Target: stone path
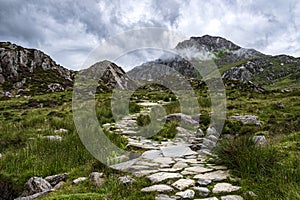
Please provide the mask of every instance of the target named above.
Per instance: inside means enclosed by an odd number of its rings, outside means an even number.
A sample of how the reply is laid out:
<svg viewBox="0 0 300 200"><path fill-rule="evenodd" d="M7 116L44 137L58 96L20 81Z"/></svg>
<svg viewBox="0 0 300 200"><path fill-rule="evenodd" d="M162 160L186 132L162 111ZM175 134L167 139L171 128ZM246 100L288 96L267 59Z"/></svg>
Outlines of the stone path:
<svg viewBox="0 0 300 200"><path fill-rule="evenodd" d="M205 138L203 133L200 129L196 133L191 133L187 130L181 127L176 128L179 132L173 140L159 142L144 138L141 136L131 136L136 132L137 128L136 119L141 113L127 116L116 124L107 124L103 126L106 128L113 126L117 128L116 132L122 134L127 138L129 142L128 146L138 147L146 150L140 157L132 160L111 166L116 169L131 172L134 176L147 178L151 181L151 185L142 189L145 193L154 191L158 192L155 199L160 200L189 199L195 199L195 195L197 199L218 200L238 200L243 199L243 196L231 194L241 189L239 186L232 185L234 179L231 179L229 170L224 166L220 166L208 163L209 145L215 145L216 141L214 135L214 128L208 128ZM148 114L152 106L156 105L156 103L152 103L142 102L146 107L141 114Z"/></svg>

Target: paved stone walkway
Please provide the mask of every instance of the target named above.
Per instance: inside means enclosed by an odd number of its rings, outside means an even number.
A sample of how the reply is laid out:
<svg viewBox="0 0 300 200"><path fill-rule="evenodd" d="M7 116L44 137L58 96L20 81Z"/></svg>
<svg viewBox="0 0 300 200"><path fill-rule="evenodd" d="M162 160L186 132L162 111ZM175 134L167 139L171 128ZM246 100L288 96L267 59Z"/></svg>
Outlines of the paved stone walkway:
<svg viewBox="0 0 300 200"><path fill-rule="evenodd" d="M192 133L181 127L177 127L178 135L172 140L164 141L160 142L147 139L141 136L131 136L136 132L137 128L136 119L141 113L137 113L126 117L116 124L107 124L103 126L106 128L115 127L117 132L124 135L129 141L129 146L140 148L146 151L138 158L112 166L113 168L131 172L134 176L141 177L146 177L151 181L151 185L142 189L145 193L155 191L159 193L155 199L160 200L189 199L195 199L195 195L197 199L216 200L237 200L244 199L239 195L233 195L241 188L232 184L238 180L230 177L230 173L225 166L210 164L208 161L209 148L204 148L210 145L215 145L215 141L213 135L214 129L207 130L205 139L203 133L198 134ZM150 112L151 107L157 104L144 102L143 105L147 107L142 111L142 115ZM212 138L210 140L206 138Z"/></svg>

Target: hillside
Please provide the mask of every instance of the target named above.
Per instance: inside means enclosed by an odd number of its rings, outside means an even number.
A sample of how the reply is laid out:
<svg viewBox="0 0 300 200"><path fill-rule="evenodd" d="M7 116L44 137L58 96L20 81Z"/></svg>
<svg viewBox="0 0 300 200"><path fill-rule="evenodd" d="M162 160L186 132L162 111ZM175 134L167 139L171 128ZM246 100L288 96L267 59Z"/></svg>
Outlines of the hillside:
<svg viewBox="0 0 300 200"><path fill-rule="evenodd" d="M251 49L244 49L227 40L217 37L205 36L201 38L193 38L178 44L176 48L182 52L181 56L161 58L133 69L128 76L121 67L110 61L99 61L88 68L75 72L58 65L50 57L38 50L28 49L9 43L1 43L1 88L4 96L0 100L0 200L26 200L37 199L46 200L65 199L158 200L195 199L248 199L252 200L279 199L299 199L300 165L299 145L300 135L300 91L296 89L299 84L298 59L288 56L268 56ZM204 59L214 59L223 75L226 96L219 92L218 106L224 106L226 117L216 118L225 124L220 130L212 119L216 112L207 83L199 78L199 74L194 73L193 65L187 61L187 57L195 54L200 55ZM183 85L177 75L172 73L174 69L186 76L193 89L195 97L189 96L185 87L177 93L158 84L147 84L139 88L127 99L127 93L120 92L116 97L113 88L124 90L137 87L129 75L133 75L138 80L147 80L161 77L161 75L171 75L166 80L172 85ZM74 96L79 97L76 105L73 101ZM180 102L185 102L187 107L181 107ZM51 85L60 87L51 91ZM90 149L96 150L96 154L91 154ZM191 99L195 100L199 105L192 103ZM98 128L104 133L97 133ZM79 86L73 90L72 85Z"/></svg>
<svg viewBox="0 0 300 200"><path fill-rule="evenodd" d="M223 38L205 35L201 37L192 37L188 40L179 43L174 50L179 54L176 56L164 58L164 56L154 61L148 62L134 68L127 73L132 79L151 79L158 78L167 73L168 67L172 68L184 75L191 78L199 77L195 69L192 64L188 62L189 58L195 57L203 61L209 60L213 60L216 64L223 78L245 82L249 81L269 88L270 89L299 88L300 59L285 55L273 56L263 54L253 49L249 49L243 48ZM158 65L166 65L167 67L156 66ZM148 71L154 72L150 75ZM157 68L156 71L152 69Z"/></svg>
<svg viewBox="0 0 300 200"><path fill-rule="evenodd" d="M0 42L0 87L5 96L21 95L25 95L42 93L47 92L62 91L66 89L67 86L72 87L74 75L74 71L69 70L59 65L54 61L47 55L40 50L24 48L20 46L6 42Z"/></svg>

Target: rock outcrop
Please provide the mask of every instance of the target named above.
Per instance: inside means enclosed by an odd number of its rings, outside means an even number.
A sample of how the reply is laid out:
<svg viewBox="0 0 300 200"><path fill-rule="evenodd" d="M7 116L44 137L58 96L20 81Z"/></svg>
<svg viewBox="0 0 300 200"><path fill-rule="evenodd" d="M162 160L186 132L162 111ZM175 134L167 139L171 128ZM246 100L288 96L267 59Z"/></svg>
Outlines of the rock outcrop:
<svg viewBox="0 0 300 200"><path fill-rule="evenodd" d="M0 42L0 84L3 93L8 92L12 93L22 91L18 93L41 93L59 91L63 91L67 87L73 85L73 78L75 72L67 69L61 66L51 59L52 58L39 50L33 49L24 48L20 46L13 44L9 42Z"/></svg>
<svg viewBox="0 0 300 200"><path fill-rule="evenodd" d="M188 78L201 79L201 74L197 71L195 66L189 61L196 57L200 66L208 60L214 62L219 69L223 79L232 80L236 80L247 84L250 80L255 85L274 85L279 84L282 80L284 84L288 79L299 88L300 70L300 59L285 55L274 56L266 55L256 50L243 48L224 38L206 35L201 37L192 37L189 39L181 42L175 47L174 51L177 52L177 55L164 55L158 59L153 61L147 62L130 70L128 74L132 79L139 80L153 80L172 74L172 69ZM281 87L286 87L283 83Z"/></svg>

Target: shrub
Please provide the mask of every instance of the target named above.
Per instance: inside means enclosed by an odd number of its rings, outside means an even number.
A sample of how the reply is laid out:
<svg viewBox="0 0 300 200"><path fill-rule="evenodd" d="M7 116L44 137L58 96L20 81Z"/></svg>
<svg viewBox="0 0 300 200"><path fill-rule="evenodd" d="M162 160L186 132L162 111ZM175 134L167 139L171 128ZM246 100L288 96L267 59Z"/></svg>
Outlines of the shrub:
<svg viewBox="0 0 300 200"><path fill-rule="evenodd" d="M138 116L136 121L139 126L144 126L148 125L151 121L150 116L148 115L141 115L139 116Z"/></svg>

